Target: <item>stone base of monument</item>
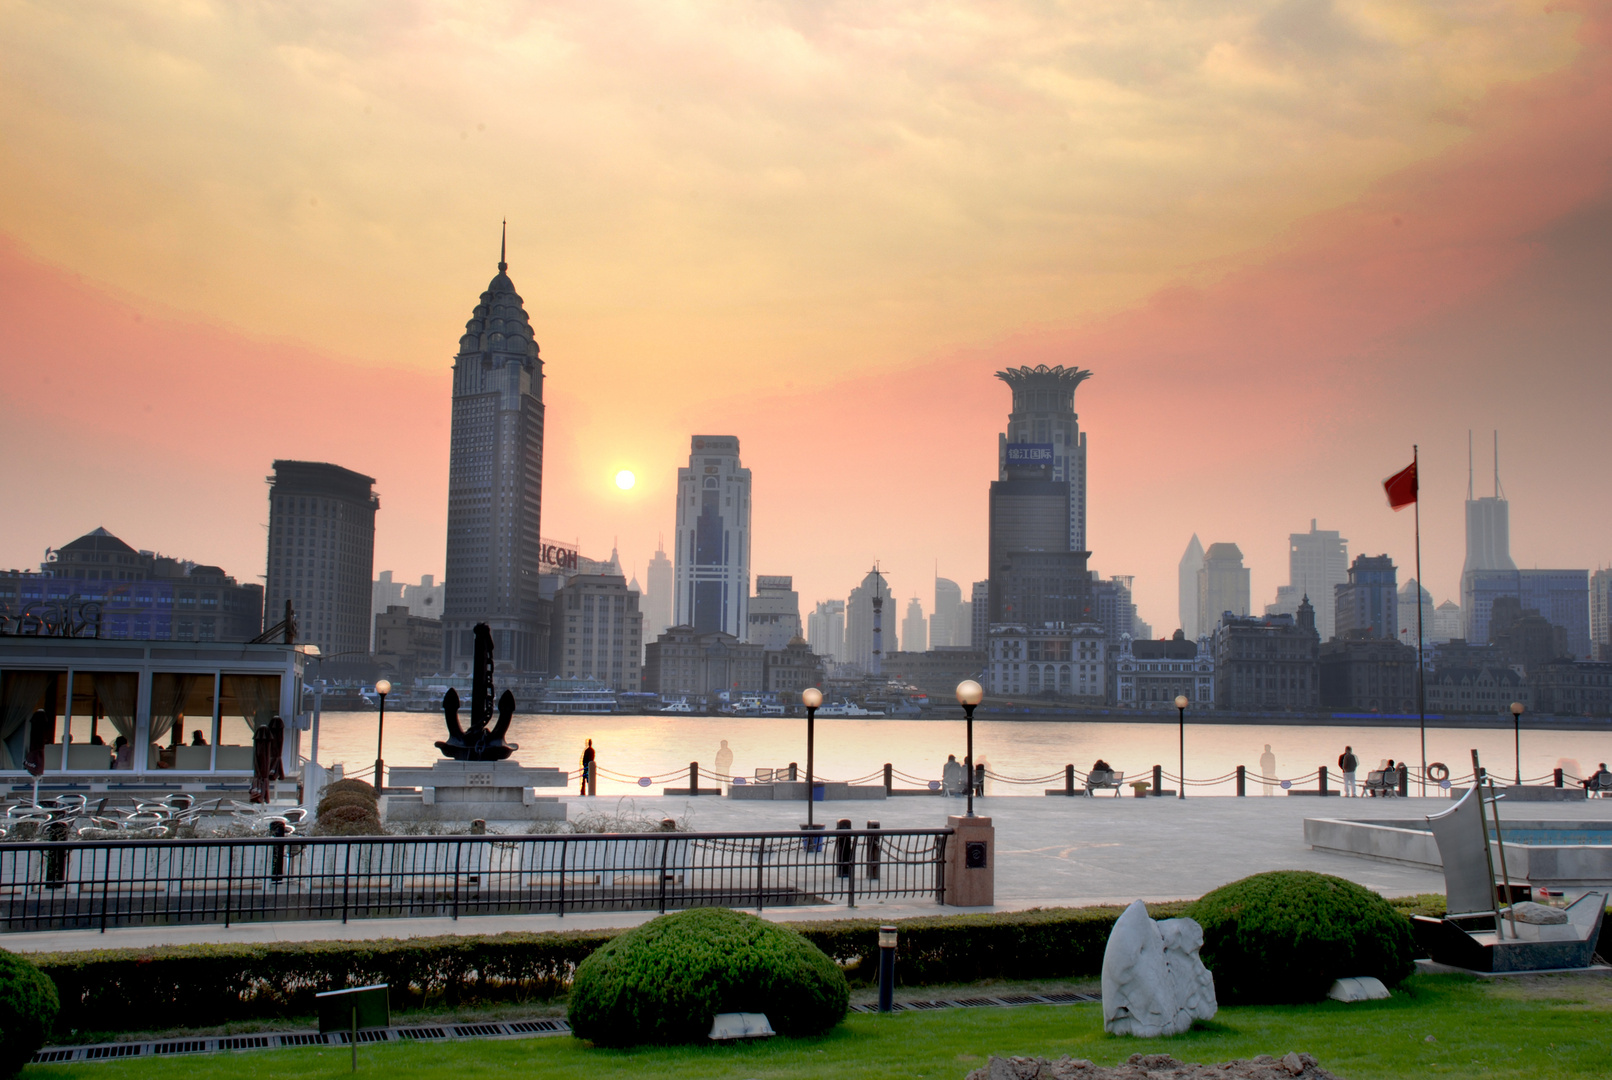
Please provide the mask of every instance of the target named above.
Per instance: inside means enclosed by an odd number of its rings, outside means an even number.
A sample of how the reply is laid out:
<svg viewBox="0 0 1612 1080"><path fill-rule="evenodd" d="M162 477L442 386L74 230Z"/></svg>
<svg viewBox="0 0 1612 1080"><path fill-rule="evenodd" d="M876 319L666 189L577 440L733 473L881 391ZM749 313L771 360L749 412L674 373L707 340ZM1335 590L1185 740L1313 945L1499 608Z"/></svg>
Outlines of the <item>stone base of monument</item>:
<svg viewBox="0 0 1612 1080"><path fill-rule="evenodd" d="M478 819L493 821L565 821L568 807L555 796L538 796L536 788L568 788L569 776L557 768L524 766L511 761L483 762L441 760L428 767L394 767L388 771L388 789L419 788L420 795L388 794L385 804L385 820L400 822L460 822Z"/></svg>

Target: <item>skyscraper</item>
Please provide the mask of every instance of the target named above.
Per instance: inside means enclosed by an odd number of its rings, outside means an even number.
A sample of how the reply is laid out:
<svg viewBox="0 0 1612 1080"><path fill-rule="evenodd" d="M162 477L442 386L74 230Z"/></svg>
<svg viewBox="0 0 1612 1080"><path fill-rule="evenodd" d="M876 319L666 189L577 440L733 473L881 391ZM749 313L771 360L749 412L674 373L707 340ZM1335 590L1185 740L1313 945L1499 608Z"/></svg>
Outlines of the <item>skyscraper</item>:
<svg viewBox="0 0 1612 1080"><path fill-rule="evenodd" d="M1383 555L1372 557L1361 555L1356 558L1349 569L1347 582L1336 587L1335 636L1341 638L1351 631L1368 635L1372 638L1397 640L1399 630L1397 571L1390 557ZM1414 645L1414 635L1408 644Z"/></svg>
<svg viewBox="0 0 1612 1080"><path fill-rule="evenodd" d="M846 633L844 661L860 666L867 673L879 673L883 653L898 651L898 636L895 631L896 613L890 587L876 567L866 575L860 584L851 590L846 603Z"/></svg>
<svg viewBox="0 0 1612 1080"><path fill-rule="evenodd" d="M509 276L502 244L498 271L480 297L462 335L453 367L444 621L444 668L461 674L470 672L474 650L473 626L484 621L492 630L496 664L503 671L538 672L548 664L549 604L540 597L540 522L544 431L543 366L524 305Z"/></svg>
<svg viewBox="0 0 1612 1080"><path fill-rule="evenodd" d="M673 613L674 577L673 565L665 552L663 542L658 542L656 552L647 566L647 591L643 597L644 613L644 638L651 642L672 625Z"/></svg>
<svg viewBox="0 0 1612 1080"><path fill-rule="evenodd" d="M282 617L287 599L293 603L300 640L316 644L325 656L368 654L371 641L371 607L375 514L380 505L372 487L374 478L331 464L276 459L271 477L265 624L270 626Z"/></svg>
<svg viewBox="0 0 1612 1080"><path fill-rule="evenodd" d="M1012 406L1007 431L999 436L999 479L1007 481L1009 465L1036 463L1051 466L1047 479L1068 484L1068 541L1065 551L1087 551L1086 480L1087 445L1085 435L1081 433L1072 403L1077 386L1092 376L1092 371L1071 367L1040 365L1033 369L1027 366L999 371L996 376L1012 388Z"/></svg>
<svg viewBox="0 0 1612 1080"><path fill-rule="evenodd" d="M916 596L909 600L901 627L900 637L904 650L912 652L923 652L928 650L928 628L921 602Z"/></svg>
<svg viewBox="0 0 1612 1080"><path fill-rule="evenodd" d="M929 645L931 649L946 646L968 646L970 629L966 624L963 616L964 604L961 590L957 583L937 576L934 585L934 604L929 624Z"/></svg>
<svg viewBox="0 0 1612 1080"><path fill-rule="evenodd" d="M674 623L693 627L697 633L724 632L743 640L748 629L751 499L751 473L741 463L737 436L698 436L693 436L688 467L679 469L676 522Z"/></svg>
<svg viewBox="0 0 1612 1080"><path fill-rule="evenodd" d="M1241 616L1249 615L1250 599L1250 571L1243 566L1241 551L1235 543L1214 543L1207 549L1203 564L1198 574L1199 613L1198 618L1200 634L1213 633L1225 613Z"/></svg>
<svg viewBox="0 0 1612 1080"><path fill-rule="evenodd" d="M843 600L828 600L819 602L807 618L807 638L812 651L826 662L845 663L845 626L846 606Z"/></svg>
<svg viewBox="0 0 1612 1080"><path fill-rule="evenodd" d="M969 612L970 635L967 643L975 650L985 650L989 645L989 581L975 581L971 585L971 598L968 604Z"/></svg>
<svg viewBox="0 0 1612 1080"><path fill-rule="evenodd" d="M1590 578L1589 601L1590 620L1591 658L1600 661L1612 660L1612 569L1597 569Z"/></svg>
<svg viewBox="0 0 1612 1080"><path fill-rule="evenodd" d="M759 644L770 650L782 650L802 634L798 593L794 590L791 575L756 575L756 594L749 600L747 636L745 640L751 644Z"/></svg>
<svg viewBox="0 0 1612 1080"><path fill-rule="evenodd" d="M1347 541L1337 531L1316 529L1316 519L1312 519L1310 532L1290 534L1290 550L1289 583L1278 587L1276 602L1266 607L1266 614L1295 614L1303 598L1308 595L1315 610L1317 629L1322 641L1329 640L1335 633L1335 593L1337 586L1348 581Z"/></svg>
<svg viewBox="0 0 1612 1080"><path fill-rule="evenodd" d="M1205 553L1198 536L1194 533L1178 565L1178 601L1180 626L1187 641L1195 641L1201 632L1207 632L1207 628L1201 627L1199 623L1199 608L1198 575L1203 566Z"/></svg>

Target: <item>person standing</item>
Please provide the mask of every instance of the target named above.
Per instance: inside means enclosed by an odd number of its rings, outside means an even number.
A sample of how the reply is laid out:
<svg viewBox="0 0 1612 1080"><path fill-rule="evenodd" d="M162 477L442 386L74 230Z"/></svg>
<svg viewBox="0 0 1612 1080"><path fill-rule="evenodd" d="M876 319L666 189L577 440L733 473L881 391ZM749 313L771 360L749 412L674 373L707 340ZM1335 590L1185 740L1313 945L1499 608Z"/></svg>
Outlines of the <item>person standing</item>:
<svg viewBox="0 0 1612 1080"><path fill-rule="evenodd" d="M1260 758L1260 768L1262 777L1265 782L1262 786L1262 794L1266 796L1273 795L1272 786L1275 782L1276 760L1271 748L1271 744L1265 744L1263 753Z"/></svg>
<svg viewBox="0 0 1612 1080"><path fill-rule="evenodd" d="M715 770L719 784L725 788L732 783L731 773L734 755L729 746L727 740L723 739L720 744L720 748L715 756Z"/></svg>
<svg viewBox="0 0 1612 1080"><path fill-rule="evenodd" d="M1356 776L1358 760L1352 751L1352 747L1346 745L1344 752L1338 759L1338 764L1344 781L1344 797L1357 797Z"/></svg>
<svg viewBox="0 0 1612 1080"><path fill-rule="evenodd" d="M586 740L586 745L581 758L581 765L582 771L580 796L596 795L595 760L596 756L591 738Z"/></svg>

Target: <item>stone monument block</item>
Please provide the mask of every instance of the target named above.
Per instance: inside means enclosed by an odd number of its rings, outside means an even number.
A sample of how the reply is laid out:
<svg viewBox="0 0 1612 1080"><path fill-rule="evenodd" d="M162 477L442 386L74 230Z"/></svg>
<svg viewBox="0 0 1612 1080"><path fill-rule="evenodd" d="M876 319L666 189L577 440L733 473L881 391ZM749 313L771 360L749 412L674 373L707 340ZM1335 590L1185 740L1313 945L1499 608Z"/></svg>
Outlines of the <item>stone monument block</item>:
<svg viewBox="0 0 1612 1080"><path fill-rule="evenodd" d="M388 795L384 814L387 821L428 821L455 822L479 819L494 821L566 821L567 807L554 796L539 796L535 788L567 788L568 774L556 768L524 766L509 760L485 761L439 760L430 767L393 767L389 773L392 787L419 787L420 795Z"/></svg>
<svg viewBox="0 0 1612 1080"><path fill-rule="evenodd" d="M1194 1019L1210 1019L1218 1012L1212 977L1198 956L1203 940L1202 928L1192 919L1151 920L1142 901L1135 901L1117 919L1107 944L1102 971L1102 989L1105 1030L1110 1033L1148 1037L1178 1034L1189 1029Z"/></svg>

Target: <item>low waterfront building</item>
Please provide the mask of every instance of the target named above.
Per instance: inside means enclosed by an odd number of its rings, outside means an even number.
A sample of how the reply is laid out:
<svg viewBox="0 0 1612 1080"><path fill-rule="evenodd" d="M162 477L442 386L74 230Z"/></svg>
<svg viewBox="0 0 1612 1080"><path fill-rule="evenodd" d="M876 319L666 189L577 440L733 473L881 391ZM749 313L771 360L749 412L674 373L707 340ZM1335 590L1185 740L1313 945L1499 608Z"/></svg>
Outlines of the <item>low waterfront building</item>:
<svg viewBox="0 0 1612 1080"><path fill-rule="evenodd" d="M412 685L413 680L440 672L443 656L443 625L439 619L412 614L409 605L388 605L385 612L375 616L375 661L380 672L403 687Z"/></svg>
<svg viewBox="0 0 1612 1080"><path fill-rule="evenodd" d="M1300 605L1297 615L1237 616L1226 614L1214 632L1213 647L1216 686L1215 699L1221 709L1301 711L1319 709L1319 637L1315 628L1313 607L1306 598Z"/></svg>
<svg viewBox="0 0 1612 1080"><path fill-rule="evenodd" d="M670 627L647 647L642 689L665 697L713 695L724 691L742 693L761 693L765 688L764 650L762 646L741 642L736 636L719 631L700 633L689 625Z"/></svg>
<svg viewBox="0 0 1612 1080"><path fill-rule="evenodd" d="M638 691L642 683L642 615L639 608L640 596L620 574L579 574L568 577L555 594L551 609L549 669L554 678L593 679L617 691Z"/></svg>
<svg viewBox="0 0 1612 1080"><path fill-rule="evenodd" d="M760 645L768 649L783 649L802 632L798 593L794 591L791 576L781 575L758 575L756 579L756 595L749 600L747 642Z"/></svg>
<svg viewBox="0 0 1612 1080"><path fill-rule="evenodd" d="M1210 639L1206 636L1196 641L1188 640L1183 631L1177 630L1169 640L1134 639L1123 635L1118 647L1112 654L1110 703L1122 708L1140 708L1172 706L1177 696L1187 696L1196 709L1214 708L1214 657Z"/></svg>
<svg viewBox="0 0 1612 1080"><path fill-rule="evenodd" d="M886 656L884 664L884 674L918 688L939 702L945 703L954 700L956 686L965 679L983 681L987 658L987 651L966 646L942 646L923 652L900 651Z"/></svg>
<svg viewBox="0 0 1612 1080"><path fill-rule="evenodd" d="M992 624L986 671L986 691L997 696L1037 696L1067 699L1085 704L1103 704L1107 690L1107 644L1103 628L1095 624L1069 624L1052 622L1038 625L1012 624Z"/></svg>
<svg viewBox="0 0 1612 1080"><path fill-rule="evenodd" d="M1612 662L1559 660L1528 668L1528 681L1532 694L1532 710L1544 715L1612 717Z"/></svg>
<svg viewBox="0 0 1612 1080"><path fill-rule="evenodd" d="M765 649L763 653L763 682L765 691L773 693L797 694L808 687L821 686L825 676L823 660L813 652L807 642L797 635L782 649Z"/></svg>
<svg viewBox="0 0 1612 1080"><path fill-rule="evenodd" d="M1532 696L1527 681L1515 670L1504 665L1458 666L1441 666L1427 676L1425 692L1427 713L1434 715L1476 715L1510 716L1509 706L1514 701L1521 701L1531 712Z"/></svg>
<svg viewBox="0 0 1612 1080"><path fill-rule="evenodd" d="M1408 714L1417 711L1416 664L1417 650L1412 646L1390 639L1373 637L1357 629L1319 645L1320 704L1321 708L1360 713Z"/></svg>

